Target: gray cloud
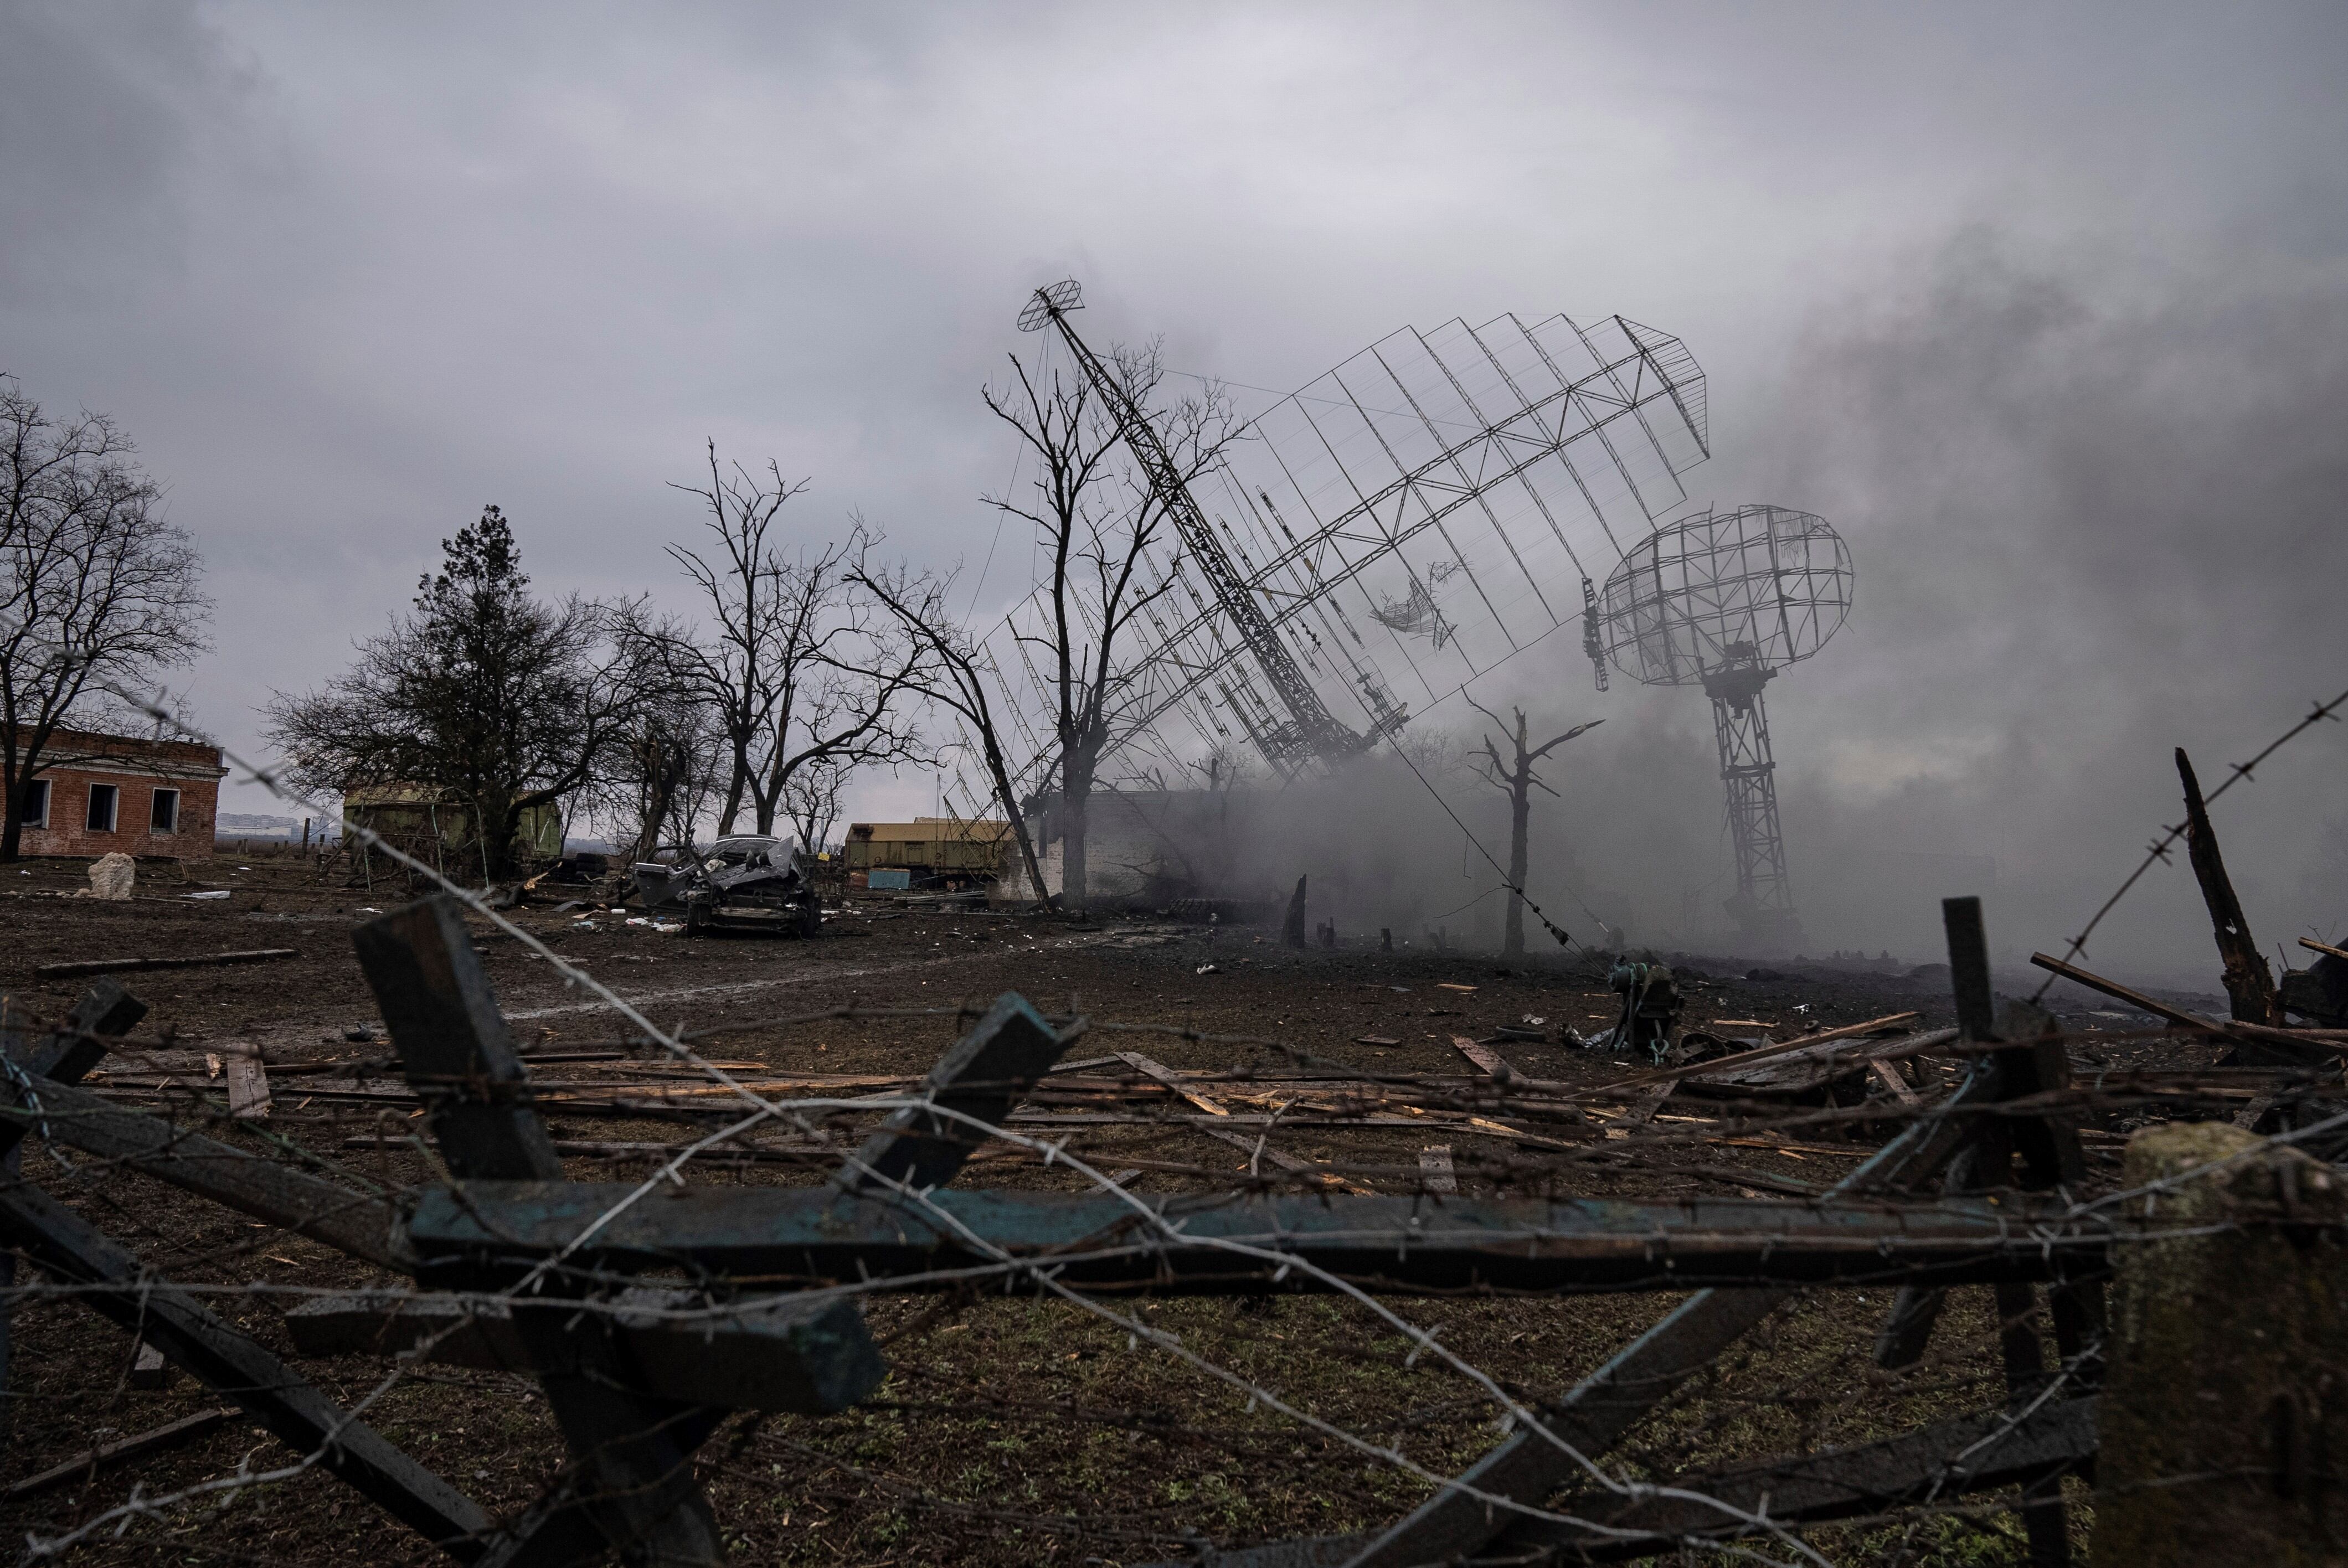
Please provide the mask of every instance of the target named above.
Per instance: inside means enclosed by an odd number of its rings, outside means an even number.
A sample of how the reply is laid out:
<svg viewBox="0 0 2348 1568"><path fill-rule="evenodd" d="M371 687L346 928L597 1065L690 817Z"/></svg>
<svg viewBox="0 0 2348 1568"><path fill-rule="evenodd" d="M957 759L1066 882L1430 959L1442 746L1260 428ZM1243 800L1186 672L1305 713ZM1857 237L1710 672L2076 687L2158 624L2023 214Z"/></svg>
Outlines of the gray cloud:
<svg viewBox="0 0 2348 1568"><path fill-rule="evenodd" d="M815 477L801 518L826 533L857 507L921 560L983 558L1010 456L973 395L1017 341L1009 319L1036 281L1083 276L1097 336L1166 335L1172 363L1258 386L1292 388L1404 322L1617 310L1683 334L1712 374L1717 459L1691 477L1700 497L1776 500L1826 513L1855 541L1862 598L1843 637L1775 688L1797 876L1885 846L1993 856L2031 942L2060 926L2169 811L2165 745L2232 755L2338 674L2333 550L2348 112L2335 88L2348 19L2336 6L1864 6L974 8L18 5L0 20L0 363L48 401L108 408L136 432L211 561L221 626L196 701L227 740L249 743L266 690L313 681L405 594L444 536L492 499L517 519L532 569L548 587L671 587L658 548L690 509L663 481L689 475L702 439ZM1670 914L1722 864L1701 698L1617 691L1572 773L1578 873ZM2275 930L2324 916L2308 845L2340 842L2327 800L2291 794L2312 761L2288 763L2244 801L2243 849ZM1600 711L1569 648L1508 677L1560 719ZM2188 908L2154 897L2128 938L2147 962L2197 961ZM1021 587L1008 540L981 610ZM910 810L926 785L873 790L866 810ZM1843 917L1816 876L1821 935Z"/></svg>

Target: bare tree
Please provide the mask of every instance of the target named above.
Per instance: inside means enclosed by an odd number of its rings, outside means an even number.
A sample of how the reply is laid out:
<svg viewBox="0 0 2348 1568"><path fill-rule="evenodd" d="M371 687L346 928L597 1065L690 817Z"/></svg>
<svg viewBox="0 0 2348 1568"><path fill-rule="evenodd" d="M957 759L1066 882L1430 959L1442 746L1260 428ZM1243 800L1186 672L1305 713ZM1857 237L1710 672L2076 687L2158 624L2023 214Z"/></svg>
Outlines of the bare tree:
<svg viewBox="0 0 2348 1568"><path fill-rule="evenodd" d="M211 604L199 589L200 559L186 533L164 518L160 487L137 466L133 443L102 413L53 419L9 377L0 376L0 800L5 800L0 860L18 859L25 813L52 738L61 727L106 724L118 705L106 687L140 688L203 651Z"/></svg>
<svg viewBox="0 0 2348 1568"><path fill-rule="evenodd" d="M1037 898L1046 908L1052 904L1010 765L1000 707L988 687L1001 682L980 647L962 632L947 607L952 579L914 573L905 567L876 568L860 562L853 571L854 579L931 655L922 691L925 699L951 711L976 746Z"/></svg>
<svg viewBox="0 0 2348 1568"><path fill-rule="evenodd" d="M1488 768L1488 781L1507 792L1510 797L1511 834L1509 870L1509 899L1507 907L1503 953L1520 956L1525 950L1523 921L1525 879L1528 874L1528 837L1529 791L1536 786L1556 796L1557 792L1536 776L1532 767L1555 747L1594 728L1604 720L1579 724L1537 747L1528 748L1528 723L1522 709L1513 709L1512 755L1506 762L1490 735L1484 738L1485 760ZM1470 704L1499 724L1500 719L1469 698Z"/></svg>
<svg viewBox="0 0 2348 1568"><path fill-rule="evenodd" d="M730 758L708 705L672 678L668 652L685 634L674 622L654 620L632 605L621 623L632 657L644 661L648 671L638 709L625 739L614 744L588 779L591 815L611 832L633 862L647 860L661 845L691 841L714 809Z"/></svg>
<svg viewBox="0 0 2348 1568"><path fill-rule="evenodd" d="M785 810L798 836L803 850L810 856L827 849L830 833L839 818L842 795L851 770L844 765L825 760L796 770L784 787Z"/></svg>
<svg viewBox="0 0 2348 1568"><path fill-rule="evenodd" d="M524 814L557 803L582 786L637 733L647 705L669 690L669 672L641 633L642 604L613 605L575 596L550 602L530 595L510 527L496 507L444 545L444 568L423 578L411 612L361 645L355 666L314 694L274 697L268 733L298 783L324 792L412 781L448 791L470 811L486 877L493 881L510 876L524 851L520 842Z"/></svg>
<svg viewBox="0 0 2348 1568"><path fill-rule="evenodd" d="M1031 523L1048 556L1048 575L1039 589L1040 614L1014 634L1036 651L1053 723L1065 904L1081 913L1087 906L1087 804L1101 758L1121 733L1148 670L1148 656L1133 645L1132 623L1177 584L1171 574L1152 584L1144 569L1153 546L1174 526L1169 501L1123 445L1117 410L1088 378L1055 372L1043 381L1014 354L1012 385L982 391L987 408L1016 431L1038 466L1028 496L987 497L991 506ZM1156 343L1140 349L1114 347L1107 361L1116 397L1153 422L1177 477L1186 485L1215 466L1243 428L1221 387L1209 383L1194 395L1164 402L1159 395L1166 375Z"/></svg>
<svg viewBox="0 0 2348 1568"><path fill-rule="evenodd" d="M778 525L785 504L806 488L806 481L788 482L771 461L765 476L722 466L712 442L706 487L675 486L702 500L713 544L706 553L678 543L666 548L701 593L715 623L709 640L679 640L671 647L674 668L714 711L729 762L718 831L732 833L746 804L760 834L772 834L793 775L807 766L841 769L925 760L918 733L904 710L921 686L929 657L922 642L880 614L856 586L852 570L873 541L860 522L839 542L788 553Z"/></svg>

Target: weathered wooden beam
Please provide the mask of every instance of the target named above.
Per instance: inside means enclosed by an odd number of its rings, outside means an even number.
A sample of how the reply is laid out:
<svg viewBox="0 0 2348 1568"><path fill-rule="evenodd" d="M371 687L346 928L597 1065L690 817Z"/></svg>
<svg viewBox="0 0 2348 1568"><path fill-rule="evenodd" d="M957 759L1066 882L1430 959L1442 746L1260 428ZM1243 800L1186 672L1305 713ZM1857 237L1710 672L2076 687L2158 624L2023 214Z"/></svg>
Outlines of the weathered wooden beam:
<svg viewBox="0 0 2348 1568"><path fill-rule="evenodd" d="M59 962L38 966L34 972L38 979L44 979L182 968L251 964L301 957L299 948L281 948L235 951L192 957L139 958Z"/></svg>
<svg viewBox="0 0 2348 1568"><path fill-rule="evenodd" d="M580 1562L611 1547L666 1568L716 1564L725 1553L714 1516L693 1472L691 1432L714 1430L715 1412L641 1394L624 1350L592 1315L576 1320L529 1312L515 1326L535 1364L579 1369L541 1372L540 1381L575 1462L577 1482L494 1556L499 1560ZM459 1181L560 1179L561 1163L535 1110L507 1093L528 1080L455 901L443 896L406 907L358 927L353 934L360 962L411 1084L425 1100L443 1158ZM559 1279L541 1281L541 1297L583 1295L583 1286Z"/></svg>
<svg viewBox="0 0 2348 1568"><path fill-rule="evenodd" d="M273 1354L177 1288L154 1277L140 1260L98 1232L38 1188L26 1183L0 1193L0 1233L46 1272L83 1288L77 1298L161 1349L186 1371L236 1402L298 1454L323 1453L322 1466L462 1563L477 1558L493 1528L487 1515L466 1497L328 1399Z"/></svg>
<svg viewBox="0 0 2348 1568"><path fill-rule="evenodd" d="M1987 1058L2000 1100L2058 1089L2068 1082L2066 1060L2050 1018L2024 1004L2014 1024L2002 1025L1992 983L1982 911L1978 897L1942 900L1960 1030L1969 1044L2016 1041ZM1989 1122L1948 1184L1952 1189L2005 1186L2012 1179L2014 1153L2019 1149L2042 1188L2078 1180L2085 1163L2075 1133L2051 1118ZM2026 1283L2003 1279L1993 1290L2003 1365L2013 1408L2025 1409L2044 1387L2046 1373L2036 1323L2036 1298ZM2069 1561L2068 1525L2058 1478L2050 1491L2030 1493L2034 1505L2021 1510L2032 1568L2063 1568ZM1912 1333L1929 1334L1929 1315Z"/></svg>
<svg viewBox="0 0 2348 1568"><path fill-rule="evenodd" d="M901 1182L917 1190L950 1182L991 1133L962 1117L998 1125L1086 1030L1082 1019L1056 1032L1024 998L1007 991L938 1061L913 1093L930 1103L901 1107L888 1117L843 1168L837 1184L846 1191L862 1191ZM943 1116L931 1105L960 1114Z"/></svg>
<svg viewBox="0 0 2348 1568"><path fill-rule="evenodd" d="M2033 953L2032 964L2178 1026L2218 1035L2294 1048L2295 1055L2286 1063L2250 1063L2245 1065L2302 1065L2319 1051L2348 1055L2348 1031L2277 1028L2239 1020L2220 1021L2162 1002L2079 967L2044 953Z"/></svg>
<svg viewBox="0 0 2348 1568"><path fill-rule="evenodd" d="M1913 1204L1799 1203L1712 1198L1648 1203L1589 1199L1516 1200L1265 1194L1154 1195L1146 1202L1173 1234L1144 1223L1125 1200L1108 1194L938 1189L921 1203L806 1188L709 1186L678 1189L602 1222L572 1255L577 1266L619 1270L680 1265L712 1276L855 1280L985 1266L995 1248L1018 1259L1050 1260L1057 1278L1098 1286L1226 1289L1297 1259L1388 1290L1681 1288L1710 1279L1756 1285L1921 1278L1955 1283L2101 1274L2111 1225L2068 1220L2066 1205L1954 1200ZM566 1250L635 1188L626 1184L477 1182L422 1193L407 1227L426 1278L530 1265ZM1236 1255L1215 1243L1241 1243L1275 1255L1268 1264ZM1312 1288L1303 1271L1289 1271L1288 1287Z"/></svg>

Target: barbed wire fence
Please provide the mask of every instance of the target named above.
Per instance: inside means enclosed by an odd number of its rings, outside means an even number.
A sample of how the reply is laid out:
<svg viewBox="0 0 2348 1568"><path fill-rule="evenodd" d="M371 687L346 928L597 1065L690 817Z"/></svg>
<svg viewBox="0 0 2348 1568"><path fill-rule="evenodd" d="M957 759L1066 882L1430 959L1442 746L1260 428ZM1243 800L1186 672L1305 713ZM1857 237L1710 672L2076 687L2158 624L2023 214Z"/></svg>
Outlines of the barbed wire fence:
<svg viewBox="0 0 2348 1568"><path fill-rule="evenodd" d="M916 1292L944 1292L937 1319L907 1326L908 1333L933 1332L954 1306L993 1294L1059 1301L1126 1339L1128 1354L1160 1356L1292 1426L1329 1452L1345 1454L1488 1512L1572 1531L1583 1541L1644 1539L1649 1532L1608 1522L1601 1507L1551 1508L1505 1489L1489 1489L1435 1466L1376 1429L1332 1418L1079 1284L1086 1269L1126 1257L1162 1259L1173 1252L1204 1247L1226 1257L1262 1289L1309 1285L1334 1296L1410 1346L1406 1367L1425 1358L1467 1388L1459 1410L1475 1409L1477 1420L1552 1450L1581 1499L1621 1504L1684 1503L1704 1512L1713 1526L1733 1525L1768 1545L1765 1548L1720 1540L1717 1528L1684 1531L1677 1541L1761 1562L1828 1562L1787 1522L1722 1491L1656 1479L1686 1475L1714 1451L1697 1423L1674 1423L1670 1412L1704 1399L1766 1413L1788 1407L1790 1390L1822 1374L1827 1351L1805 1361L1779 1332L1747 1358L1747 1367L1765 1362L1772 1381L1741 1393L1713 1376L1684 1381L1653 1404L1657 1437L1636 1450L1579 1445L1553 1419L1557 1399L1491 1371L1443 1341L1439 1328L1398 1311L1380 1291L1301 1255L1291 1237L1203 1235L1113 1171L1134 1169L1134 1146L1196 1136L1201 1125L1196 1097L1261 1105L1244 1175L1193 1161L1154 1161L1166 1174L1260 1198L1282 1194L1318 1197L1375 1181L1433 1206L1447 1202L1442 1178L1417 1162L1385 1162L1352 1150L1353 1158L1323 1161L1268 1160L1273 1133L1303 1123L1361 1141L1392 1137L1392 1119L1407 1117L1414 1139L1430 1132L1489 1136L1511 1146L1508 1155L1453 1153L1448 1181L1464 1177L1509 1192L1551 1194L1587 1190L1592 1183L1653 1185L1663 1182L1744 1190L1763 1188L1803 1200L1817 1213L1904 1212L1885 1189L1797 1181L1700 1157L1705 1152L1751 1143L1807 1159L1854 1158L1983 1112L1942 1098L1871 1092L1863 1100L1794 1105L1767 1093L1712 1099L1686 1122L1660 1122L1634 1091L1645 1085L1550 1083L1516 1074L1380 1074L1326 1059L1275 1037L1217 1035L1149 1020L1086 1020L1060 1015L1047 1020L1068 1041L1083 1032L1166 1037L1189 1045L1253 1051L1261 1065L1179 1075L1179 1082L1121 1061L1113 1070L1097 1066L1061 1091L1118 1118L1050 1136L1021 1129L1014 1118L973 1116L916 1081L883 1092L790 1094L775 1086L778 1074L751 1072L705 1055L698 1047L726 1032L664 1029L608 986L479 895L355 824L354 835L481 921L546 961L565 989L586 993L623 1026L620 1040L716 1092L724 1105L685 1105L673 1099L613 1092L582 1112L574 1090L517 1086L499 1100L506 1106L593 1117L595 1108L623 1109L631 1120L673 1121L696 1129L680 1143L586 1156L647 1164L650 1171L569 1228L565 1237L499 1289L461 1292L465 1315L407 1347L321 1440L286 1463L260 1470L250 1466L164 1494L133 1497L56 1532L27 1536L27 1559L55 1558L103 1538L118 1537L139 1520L165 1517L256 1488L294 1482L327 1463L368 1410L428 1364L433 1351L484 1316L526 1308L551 1286L561 1286L564 1307L579 1319L644 1319L702 1327L751 1321L785 1306L806 1310ZM849 1181L956 1242L972 1262L956 1266L781 1290L746 1289L685 1305L645 1305L579 1291L609 1291L633 1279L594 1262L595 1241L620 1227L655 1196L682 1187L687 1172L746 1160L754 1166L815 1168ZM953 1123L969 1147L1066 1174L1128 1216L1115 1239L1038 1255L1005 1246L940 1200L940 1190L874 1163L860 1132L877 1117L936 1130ZM42 1081L19 1081L10 1122L71 1171L95 1200L102 1190L95 1177L115 1172L154 1175L159 1162L199 1137L189 1125L232 1126L196 1083L176 1082L164 1057L179 1049L176 1040L110 1040L118 1061L154 1067L151 1099L175 1129L160 1152L67 1162L58 1144L70 1145L76 1112L59 1106L65 1091L54 1089L44 1105ZM2231 1107L2240 1085L2197 1081L2191 1072L2157 1075L2099 1072L2078 1082L2008 1102L1995 1113L2005 1117L2062 1114L2074 1122ZM1206 1549L1205 1536L1194 1524L1157 1522L1118 1526L1081 1514L1003 1509L913 1486L909 1495L922 1507L1074 1538ZM2146 1196L2149 1188L2067 1192L2032 1214L2029 1237L2044 1245L2085 1235L2107 1247L2145 1240L2118 1223L2128 1199ZM260 1158L274 1167L324 1173L343 1189L335 1202L395 1209L412 1204L422 1192L273 1132ZM1976 1392L1991 1379L1986 1352L2008 1324L1978 1325L1895 1380L1923 1404ZM705 1464L715 1473L758 1462L758 1456L784 1450L809 1458L801 1440L774 1434L755 1413L742 1421L725 1456ZM832 1009L765 1025L775 1033L823 1021L952 1017L957 1029L972 1020L971 1009ZM1867 1073L1874 1061L1896 1058L1903 1041L1875 1037L1828 1059L1826 1082ZM2268 1102L2325 1103L2337 1094L2337 1073L2278 1074ZM2014 1420L2090 1378L2095 1347L2065 1357ZM1629 1278L1612 1289L1751 1284L1750 1274L1730 1270L1713 1279L1698 1268L1666 1272L1659 1265L1647 1283ZM1199 1423L1131 1420L1129 1413L1090 1411L1083 1419L1114 1430L1168 1431L1214 1441L1216 1430ZM1848 1267L1833 1276L1833 1290L1900 1283L1917 1276L1887 1255L1880 1268ZM2047 1038L2055 1047L2086 1045L2101 1052L2134 1045L2175 1045L2171 1031ZM183 1284L172 1287L197 1295L277 1296L289 1299L335 1293L289 1286ZM2323 1143L2348 1119L2332 1115L2261 1141L2260 1150ZM15 1299L60 1301L100 1293L107 1287L51 1281L17 1287ZM289 804L318 809L270 771L232 757L230 761ZM1943 1041L1930 1055L1957 1069L1988 1055L1993 1048ZM440 1186L450 1179L432 1145L410 1133L403 1142ZM459 1550L492 1558L515 1534L510 1521ZM1970 1516L1982 1505L1962 1495L1925 1500L1923 1511ZM907 1483L867 1468L850 1467L860 1481L886 1492L905 1492ZM2011 1237L1980 1242L1970 1256L1993 1260L2011 1250ZM383 1293L403 1302L445 1299L449 1293L414 1288ZM145 700L118 691L113 694L165 722L178 718ZM2302 733L2348 700L2344 692L2282 738ZM2228 779L2229 785L2273 753L2271 745ZM334 1217L323 1211L287 1216L314 1225ZM1914 1508L1880 1514L1884 1520L1913 1519ZM2075 957L2096 925L2092 920L2072 946ZM1945 1270L1954 1276L1966 1255L1961 1248ZM1700 1062L1669 1082L1699 1078ZM417 1103L431 1103L427 1086L417 1086ZM1509 1294L1480 1286L1477 1295Z"/></svg>

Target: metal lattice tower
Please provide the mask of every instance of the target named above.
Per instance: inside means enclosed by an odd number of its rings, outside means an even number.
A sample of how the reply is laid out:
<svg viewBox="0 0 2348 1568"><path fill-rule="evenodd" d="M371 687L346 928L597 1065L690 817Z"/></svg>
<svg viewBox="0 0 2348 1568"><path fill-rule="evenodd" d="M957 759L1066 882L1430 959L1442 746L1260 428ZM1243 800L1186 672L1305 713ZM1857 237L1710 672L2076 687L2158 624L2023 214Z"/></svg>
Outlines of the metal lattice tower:
<svg viewBox="0 0 2348 1568"><path fill-rule="evenodd" d="M1750 934L1787 937L1797 929L1778 814L1764 689L1783 667L1817 653L1848 616L1854 579L1848 549L1830 526L1815 515L1757 504L1724 514L1704 513L1665 526L1629 551L1607 582L1596 612L1592 653L1648 685L1701 685L1712 701L1737 882L1728 910Z"/></svg>

